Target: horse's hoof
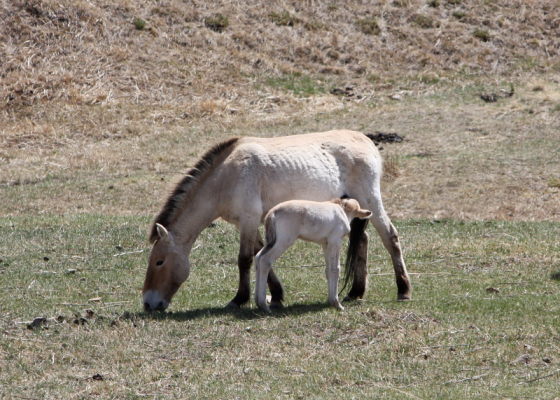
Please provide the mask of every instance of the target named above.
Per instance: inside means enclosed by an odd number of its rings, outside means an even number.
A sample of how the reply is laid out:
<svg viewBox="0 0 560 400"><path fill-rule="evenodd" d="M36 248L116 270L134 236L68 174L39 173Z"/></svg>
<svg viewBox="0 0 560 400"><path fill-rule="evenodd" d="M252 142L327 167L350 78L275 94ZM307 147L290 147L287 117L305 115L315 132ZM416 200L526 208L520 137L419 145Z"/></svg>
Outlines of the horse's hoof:
<svg viewBox="0 0 560 400"><path fill-rule="evenodd" d="M270 304L270 308L275 309L283 309L284 306L283 305L281 302L273 301L271 301Z"/></svg>
<svg viewBox="0 0 560 400"><path fill-rule="evenodd" d="M403 294L399 293L397 299L397 301L404 301L411 300L411 299L410 295L406 294Z"/></svg>
<svg viewBox="0 0 560 400"><path fill-rule="evenodd" d="M232 301L231 301L224 307L227 309L239 309L240 307L239 305Z"/></svg>
<svg viewBox="0 0 560 400"><path fill-rule="evenodd" d="M358 298L351 297L347 295L346 295L342 301L343 302L347 302L356 300Z"/></svg>

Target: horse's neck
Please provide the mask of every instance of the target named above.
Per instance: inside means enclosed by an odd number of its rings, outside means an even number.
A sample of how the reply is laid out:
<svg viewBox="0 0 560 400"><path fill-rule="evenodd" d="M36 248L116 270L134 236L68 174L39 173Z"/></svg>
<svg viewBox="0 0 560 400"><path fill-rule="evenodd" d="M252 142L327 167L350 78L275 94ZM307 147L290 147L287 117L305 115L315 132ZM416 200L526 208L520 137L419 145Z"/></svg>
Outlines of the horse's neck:
<svg viewBox="0 0 560 400"><path fill-rule="evenodd" d="M202 231L212 223L216 219L220 216L218 210L217 195L211 195L205 190L200 190L186 206L171 228L177 238L175 241L186 249L190 249Z"/></svg>

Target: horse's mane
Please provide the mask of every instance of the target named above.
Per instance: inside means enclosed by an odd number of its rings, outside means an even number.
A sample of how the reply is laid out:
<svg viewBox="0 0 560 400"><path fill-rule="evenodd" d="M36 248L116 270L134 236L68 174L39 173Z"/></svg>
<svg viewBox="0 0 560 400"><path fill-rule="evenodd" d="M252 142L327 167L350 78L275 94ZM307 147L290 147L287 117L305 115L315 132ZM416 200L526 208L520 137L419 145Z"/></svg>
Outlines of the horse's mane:
<svg viewBox="0 0 560 400"><path fill-rule="evenodd" d="M179 214L184 208L186 203L197 188L199 182L203 180L213 169L216 161L222 153L236 143L239 138L235 137L222 142L215 145L202 156L197 162L194 167L189 170L186 175L177 185L174 190L168 198L160 213L156 218L153 224L150 236L150 242L153 243L159 238L157 231L156 224L160 224L167 227L176 220Z"/></svg>

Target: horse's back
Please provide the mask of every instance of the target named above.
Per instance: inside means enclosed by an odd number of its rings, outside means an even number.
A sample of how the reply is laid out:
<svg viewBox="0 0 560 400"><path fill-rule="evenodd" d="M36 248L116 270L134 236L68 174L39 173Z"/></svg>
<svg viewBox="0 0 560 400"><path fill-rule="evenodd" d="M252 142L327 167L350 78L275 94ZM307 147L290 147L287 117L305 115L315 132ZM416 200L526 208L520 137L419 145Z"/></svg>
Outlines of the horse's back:
<svg viewBox="0 0 560 400"><path fill-rule="evenodd" d="M264 211L283 201L294 199L325 201L336 197L351 196L355 186L365 184L372 187L374 181L381 176L381 159L377 150L370 139L360 132L345 130L332 131L271 138L244 137L238 140L234 149L224 164L224 173L232 177L228 180L236 191L235 198L241 198L240 193L246 193L247 198L252 195L262 199Z"/></svg>
<svg viewBox="0 0 560 400"><path fill-rule="evenodd" d="M242 148L246 146L252 150L256 148L252 145L259 145L262 150L271 155L277 154L283 154L287 151L300 150L304 152L313 152L319 149L321 152L342 153L351 152L352 157L363 157L368 158L372 157L379 158L379 154L376 148L368 137L360 132L348 130L331 130L333 131L311 133L267 138L248 137L240 138L236 145L238 149Z"/></svg>

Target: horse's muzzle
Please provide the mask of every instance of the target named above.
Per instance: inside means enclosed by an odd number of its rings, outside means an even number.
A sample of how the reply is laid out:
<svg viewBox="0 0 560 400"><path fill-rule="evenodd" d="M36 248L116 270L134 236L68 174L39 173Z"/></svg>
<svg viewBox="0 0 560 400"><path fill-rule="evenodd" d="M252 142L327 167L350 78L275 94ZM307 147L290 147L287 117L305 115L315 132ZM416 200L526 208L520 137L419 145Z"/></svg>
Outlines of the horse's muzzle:
<svg viewBox="0 0 560 400"><path fill-rule="evenodd" d="M157 307L153 308L152 307L149 303L145 302L144 305L144 310L148 312L155 311L164 311L167 307L168 306L163 303L165 302L159 302L159 304L157 304Z"/></svg>
<svg viewBox="0 0 560 400"><path fill-rule="evenodd" d="M169 305L169 302L161 298L157 292L149 291L144 295L143 302L144 310L148 312L157 311L162 311L166 310Z"/></svg>

